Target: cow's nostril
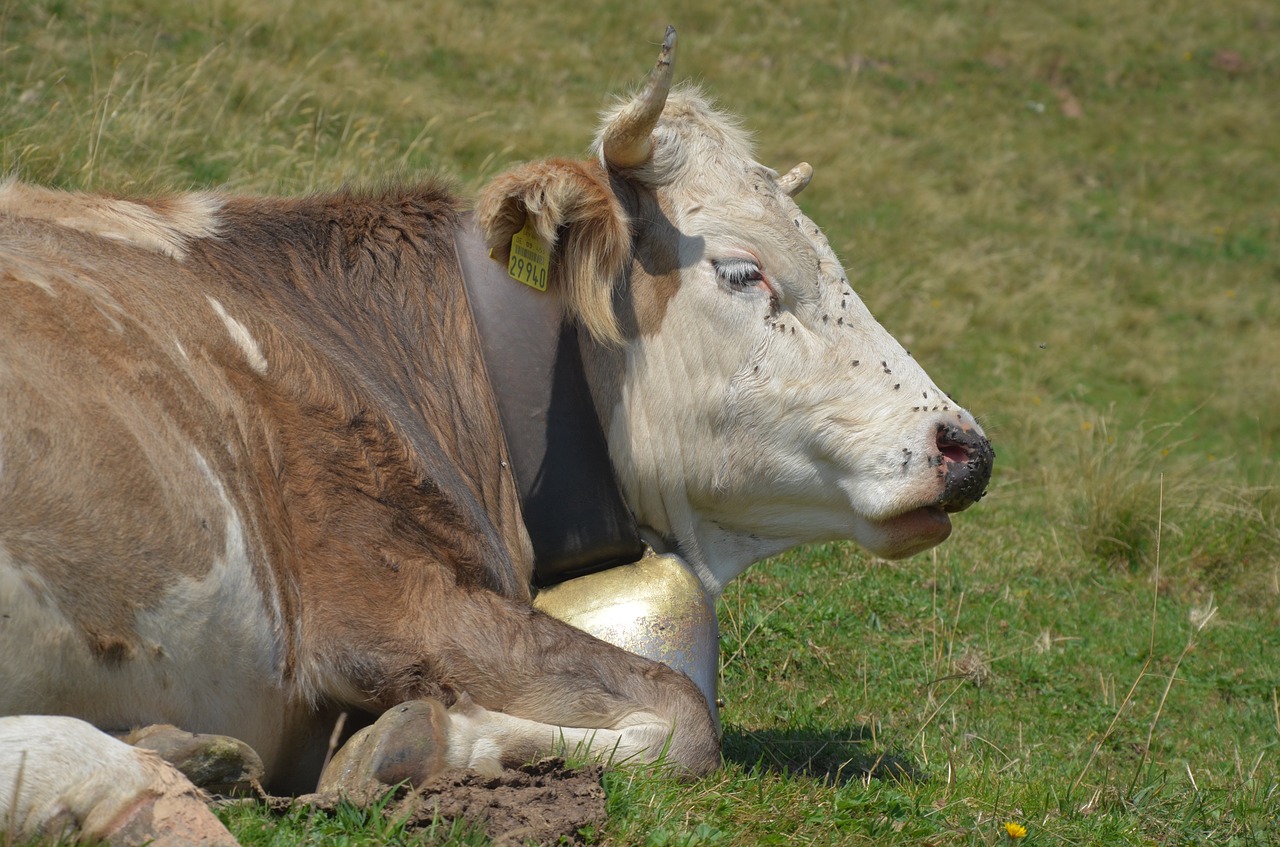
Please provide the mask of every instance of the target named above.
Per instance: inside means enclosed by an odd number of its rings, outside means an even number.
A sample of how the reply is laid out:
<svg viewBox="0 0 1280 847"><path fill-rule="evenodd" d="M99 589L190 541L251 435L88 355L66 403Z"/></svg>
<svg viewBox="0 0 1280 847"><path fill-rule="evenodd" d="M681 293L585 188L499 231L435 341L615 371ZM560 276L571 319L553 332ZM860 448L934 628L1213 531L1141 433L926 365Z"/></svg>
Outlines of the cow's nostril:
<svg viewBox="0 0 1280 847"><path fill-rule="evenodd" d="M936 443L937 448L943 457L950 463L968 462L973 454L972 444L974 439L958 427L951 425L939 425L937 432Z"/></svg>
<svg viewBox="0 0 1280 847"><path fill-rule="evenodd" d="M970 456L970 452L961 446L953 444L939 444L938 448L944 459L950 463L965 462L969 460Z"/></svg>
<svg viewBox="0 0 1280 847"><path fill-rule="evenodd" d="M936 433L936 446L939 451L945 474L945 487L938 504L949 512L964 510L982 497L990 478L995 453L986 438L972 431L953 424L939 424Z"/></svg>

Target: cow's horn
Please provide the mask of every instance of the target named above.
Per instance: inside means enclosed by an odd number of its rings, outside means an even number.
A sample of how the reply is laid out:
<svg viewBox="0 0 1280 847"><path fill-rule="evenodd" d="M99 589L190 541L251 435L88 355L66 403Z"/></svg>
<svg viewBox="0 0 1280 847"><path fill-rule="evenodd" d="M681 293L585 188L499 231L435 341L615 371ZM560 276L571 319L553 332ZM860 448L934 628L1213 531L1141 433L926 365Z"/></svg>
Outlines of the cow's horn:
<svg viewBox="0 0 1280 847"><path fill-rule="evenodd" d="M797 165L778 179L778 186L788 195L795 198L809 183L813 175L813 169L808 163L802 162Z"/></svg>
<svg viewBox="0 0 1280 847"><path fill-rule="evenodd" d="M675 27L668 26L659 58L643 89L623 110L605 131L602 145L603 157L609 165L619 168L635 167L647 161L652 153L652 133L661 114L670 89L673 75L672 65L676 41Z"/></svg>

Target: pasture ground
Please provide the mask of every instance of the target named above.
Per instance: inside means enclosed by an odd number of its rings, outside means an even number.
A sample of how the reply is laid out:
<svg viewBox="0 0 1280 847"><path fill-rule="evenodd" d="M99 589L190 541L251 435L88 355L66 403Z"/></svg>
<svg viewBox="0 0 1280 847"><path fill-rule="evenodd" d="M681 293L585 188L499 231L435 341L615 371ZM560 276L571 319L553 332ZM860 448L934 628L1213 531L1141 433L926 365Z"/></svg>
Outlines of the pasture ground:
<svg viewBox="0 0 1280 847"><path fill-rule="evenodd" d="M1280 844L1280 284L1280 9L1271 0L1000 2L685 2L676 13L647 3L542 4L517 13L489 0L263 3L252 0L0 0L0 172L63 187L131 192L211 186L254 192L301 192L426 173L446 174L468 191L516 160L584 152L605 97L637 82L653 61L665 22L680 27L679 77L698 81L757 133L761 160L783 170L804 158L817 172L801 203L827 233L868 306L950 392L982 418L1000 454L992 490L941 549L898 564L875 561L845 544L800 550L759 566L729 589L721 605L726 768L705 780L680 785L639 770L608 774L609 822L585 837L602 843L658 845L843 844L995 845L1013 841L1004 824L1026 827L1025 844ZM246 844L382 844L410 836L355 812L322 819L227 813ZM477 843L476 833L443 824L427 834L431 843Z"/></svg>

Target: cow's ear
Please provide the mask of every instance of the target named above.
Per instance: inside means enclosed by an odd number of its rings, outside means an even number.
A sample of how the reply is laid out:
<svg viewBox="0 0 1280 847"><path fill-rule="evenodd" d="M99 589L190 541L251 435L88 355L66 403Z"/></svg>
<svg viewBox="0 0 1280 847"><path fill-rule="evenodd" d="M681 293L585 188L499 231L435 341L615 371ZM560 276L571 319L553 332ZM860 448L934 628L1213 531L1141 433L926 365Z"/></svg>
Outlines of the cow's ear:
<svg viewBox="0 0 1280 847"><path fill-rule="evenodd" d="M613 290L625 271L630 253L630 229L627 214L612 192L604 168L595 163L556 159L520 165L498 176L481 192L476 212L478 222L496 259L507 261L513 236L530 219L539 237L551 252L550 285L556 286L568 310L597 340L620 344L622 339L613 305Z"/></svg>

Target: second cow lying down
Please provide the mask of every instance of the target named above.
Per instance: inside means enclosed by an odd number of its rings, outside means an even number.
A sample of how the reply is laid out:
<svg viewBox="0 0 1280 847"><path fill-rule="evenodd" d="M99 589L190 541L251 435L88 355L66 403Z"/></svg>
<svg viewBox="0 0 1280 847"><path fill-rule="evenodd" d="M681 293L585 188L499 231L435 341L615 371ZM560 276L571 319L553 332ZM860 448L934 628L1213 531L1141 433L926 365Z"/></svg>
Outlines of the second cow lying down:
<svg viewBox="0 0 1280 847"><path fill-rule="evenodd" d="M682 674L599 641L531 608L533 555L459 269L454 242L467 237L458 200L435 184L290 200L200 194L145 200L64 194L10 182L0 188L0 614L0 715L66 714L112 731L157 722L244 739L261 754L271 786L294 791L314 787L336 714L352 708L378 714L410 699L435 699L442 767L510 764L575 745L612 757L658 757L696 774L718 766L717 726L702 695ZM882 557L910 556L947 538L949 516L983 495L993 453L971 415L951 401L868 313L820 231L792 201L812 173L805 164L782 176L755 161L738 126L692 90L671 90L672 32L646 88L608 114L593 161L548 160L513 168L481 192L474 219L500 261L527 220L551 252L550 287L579 328L586 374L621 490L649 545L687 560L713 595L752 562L806 542L852 538Z"/></svg>

